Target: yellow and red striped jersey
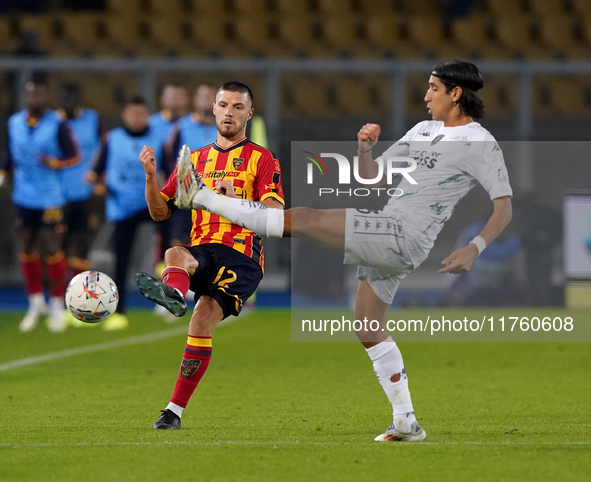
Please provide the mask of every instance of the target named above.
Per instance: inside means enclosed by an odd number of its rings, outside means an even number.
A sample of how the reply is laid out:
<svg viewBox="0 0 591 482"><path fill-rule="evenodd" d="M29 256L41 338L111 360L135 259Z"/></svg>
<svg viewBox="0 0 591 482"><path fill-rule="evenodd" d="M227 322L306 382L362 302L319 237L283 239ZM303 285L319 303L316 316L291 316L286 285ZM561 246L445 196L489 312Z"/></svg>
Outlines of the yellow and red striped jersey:
<svg viewBox="0 0 591 482"><path fill-rule="evenodd" d="M215 143L191 152L191 159L198 174L208 187L214 189L216 180L231 180L236 194L239 198L257 201L263 201L271 197L284 205L284 200L280 164L271 151L249 141L247 137L227 148L223 148ZM262 238L252 231L232 223L227 219L204 210L192 210L191 246L212 243L219 243L230 247L250 257L263 267L263 259ZM160 192L166 202L176 197L177 179L176 168Z"/></svg>

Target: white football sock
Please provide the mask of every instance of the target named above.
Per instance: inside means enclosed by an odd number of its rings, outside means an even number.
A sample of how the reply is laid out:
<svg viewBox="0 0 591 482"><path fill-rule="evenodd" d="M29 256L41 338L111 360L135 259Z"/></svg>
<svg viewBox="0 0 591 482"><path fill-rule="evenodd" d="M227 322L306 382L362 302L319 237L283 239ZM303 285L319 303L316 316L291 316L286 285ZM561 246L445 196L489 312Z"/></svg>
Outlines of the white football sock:
<svg viewBox="0 0 591 482"><path fill-rule="evenodd" d="M166 409L170 410L174 413L180 418L182 417L182 414L184 410L184 408L172 402L171 402L167 405Z"/></svg>
<svg viewBox="0 0 591 482"><path fill-rule="evenodd" d="M260 234L273 238L283 238L284 216L283 210L267 208L266 206L258 202L219 195L207 188L201 188L195 196L192 203L195 209L200 209L203 207L207 210L213 213L221 216L236 224Z"/></svg>
<svg viewBox="0 0 591 482"><path fill-rule="evenodd" d="M46 311L46 306L45 297L43 293L37 293L28 295L29 309L32 309L40 311Z"/></svg>
<svg viewBox="0 0 591 482"><path fill-rule="evenodd" d="M416 420L413 413L413 408L410 395L408 388L408 380L404 368L401 352L390 336L386 340L366 350L373 363L374 370L382 387L391 403L393 408L393 421L397 429L403 432L409 432L411 429L411 424ZM396 382L391 382L391 377L396 374L400 374L400 379Z"/></svg>

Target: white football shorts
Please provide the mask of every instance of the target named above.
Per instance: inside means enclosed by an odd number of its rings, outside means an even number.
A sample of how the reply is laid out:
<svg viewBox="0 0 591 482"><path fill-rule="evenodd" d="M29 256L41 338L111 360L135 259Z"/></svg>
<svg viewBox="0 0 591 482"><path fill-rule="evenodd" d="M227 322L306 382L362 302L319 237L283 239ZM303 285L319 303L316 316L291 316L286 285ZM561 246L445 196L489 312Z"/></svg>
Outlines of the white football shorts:
<svg viewBox="0 0 591 482"><path fill-rule="evenodd" d="M346 214L344 263L358 265L357 278L366 278L369 284L378 297L385 303L392 303L395 294L402 279L425 260L433 244L427 233L414 230L406 220L404 215L400 211L388 212L359 209L347 209Z"/></svg>

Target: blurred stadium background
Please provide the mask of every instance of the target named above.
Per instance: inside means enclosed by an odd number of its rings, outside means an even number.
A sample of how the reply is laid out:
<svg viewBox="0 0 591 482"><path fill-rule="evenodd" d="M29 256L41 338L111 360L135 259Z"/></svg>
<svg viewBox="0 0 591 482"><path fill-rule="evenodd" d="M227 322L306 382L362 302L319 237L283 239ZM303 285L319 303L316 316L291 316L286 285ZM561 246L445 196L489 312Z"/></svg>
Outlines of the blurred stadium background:
<svg viewBox="0 0 591 482"><path fill-rule="evenodd" d="M536 141L537 151L514 147L514 155L506 157L515 192L515 219L506 239L517 238L520 244L504 258L481 267L500 295L494 299L472 296L469 302L487 304L562 305L565 282L561 266L562 197L567 190L587 187L591 167L582 158L564 159L559 149L548 149L537 143L591 140L591 2L587 0L57 0L3 0L0 4L0 144L4 148L6 119L22 106L22 86L33 75L45 75L49 86L51 108L56 106L56 88L65 81L78 83L83 90L84 104L99 111L107 128L118 126L124 100L137 93L144 95L154 113L158 108L159 89L167 82L181 82L191 93L202 81L217 84L236 78L253 87L256 111L265 118L270 149L277 153L282 163L289 207L290 141L295 140L354 140L360 125L370 121L383 125L382 139L394 140L415 123L428 117L423 101L427 75L438 59L472 59L482 70L486 80L482 95L487 113L482 122L500 141ZM482 216L487 197L481 192L472 192L470 202L461 203L425 266L406 281L397 302L408 304L463 304L466 298L450 292L448 282L434 275L435 265L453 249L461 230ZM303 285L303 295L343 299L349 290L338 258L334 261L335 278L333 286L317 286L305 267L290 272L291 242L266 240L267 274L261 286L261 302L276 303L293 283ZM0 279L2 307L14 307L16 300L26 307L13 230L13 211L8 188L0 189ZM93 267L111 272L114 263L108 241L108 225L99 230L91 256ZM138 252L133 269L152 263ZM314 249L294 242L294 249ZM151 244L148 231L141 242Z"/></svg>

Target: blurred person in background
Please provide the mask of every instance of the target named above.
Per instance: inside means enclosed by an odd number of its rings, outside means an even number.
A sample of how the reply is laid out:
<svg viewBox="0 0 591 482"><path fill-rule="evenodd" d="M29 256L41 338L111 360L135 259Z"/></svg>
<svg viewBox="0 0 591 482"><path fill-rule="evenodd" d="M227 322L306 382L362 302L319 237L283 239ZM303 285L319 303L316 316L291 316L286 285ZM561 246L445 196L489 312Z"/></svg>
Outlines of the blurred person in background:
<svg viewBox="0 0 591 482"><path fill-rule="evenodd" d="M103 145L91 178L97 179L106 187L106 220L114 223L113 245L116 261L114 280L119 290L119 302L116 313L103 324L104 330L121 330L128 328L128 320L125 314L127 306L127 274L131 252L135 241L138 226L144 222L152 222L145 198L145 178L144 169L137 159L144 145L153 145L160 146L161 134L149 124L149 110L143 97L135 96L127 102L122 112L123 125L108 132L106 141ZM156 154L158 169L162 166L162 153L160 148Z"/></svg>
<svg viewBox="0 0 591 482"><path fill-rule="evenodd" d="M98 152L104 133L98 113L92 109L82 107L82 95L79 85L72 83L65 83L58 88L57 95L59 109L55 110L58 118L69 126L73 133L78 144L81 158L79 164L62 170L59 175L66 202L64 210L64 223L65 229L64 244L69 270L68 279L90 268L88 253L92 241L91 236L93 228L90 224L90 202L93 192L93 186L85 181L85 174L92 169L92 160Z"/></svg>
<svg viewBox="0 0 591 482"><path fill-rule="evenodd" d="M160 102L161 110L150 116L149 121L150 127L161 136L161 141L158 147L168 145L168 160L174 153L170 150L171 140L180 119L187 115L189 100L186 88L179 84L170 83L164 86L160 98ZM163 165L164 172L167 178L173 170L176 157L172 158L172 165Z"/></svg>
<svg viewBox="0 0 591 482"><path fill-rule="evenodd" d="M176 163L176 156L182 145L187 144L193 149L198 149L213 143L217 137L217 131L213 109L215 102L217 88L210 84L202 84L196 90L193 100L194 111L179 120L173 131L170 151L172 155L168 157L167 162L173 169ZM191 212L187 210L179 210L174 217L171 217L171 246L181 246L189 244L192 223Z"/></svg>
<svg viewBox="0 0 591 482"><path fill-rule="evenodd" d="M162 185L174 169L176 158L171 144L172 138L179 121L187 115L189 100L187 90L183 85L175 83L168 83L163 86L161 95L159 99L161 110L151 115L149 120L150 128L160 135L159 143L154 146L157 150L162 150L165 155L162 165L163 178L159 180ZM155 272L158 277L164 267L164 254L167 248L171 246L171 236L172 220L167 220L157 225L156 247L157 257L161 261L156 265ZM162 316L169 321L174 321L160 310L156 309L156 313Z"/></svg>
<svg viewBox="0 0 591 482"><path fill-rule="evenodd" d="M63 210L66 200L59 179L59 170L75 165L79 162L79 153L70 128L47 107L47 87L41 80L26 82L24 90L25 109L12 115L8 122L7 150L4 158L2 171L12 173L13 179L12 200L16 207L17 229L21 244L19 256L30 307L20 324L20 331L25 332L33 330L41 317L48 312L50 316L49 329L54 332L65 331L64 301L66 261L62 246L61 224L63 220ZM43 287L43 264L50 284L49 309L46 304Z"/></svg>

